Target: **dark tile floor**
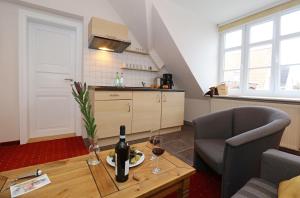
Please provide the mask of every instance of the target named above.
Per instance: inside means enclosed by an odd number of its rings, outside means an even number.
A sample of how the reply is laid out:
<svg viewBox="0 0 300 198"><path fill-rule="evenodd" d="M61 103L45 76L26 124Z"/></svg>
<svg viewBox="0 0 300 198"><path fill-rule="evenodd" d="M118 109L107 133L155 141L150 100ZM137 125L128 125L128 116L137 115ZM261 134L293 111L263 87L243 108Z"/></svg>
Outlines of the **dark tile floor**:
<svg viewBox="0 0 300 198"><path fill-rule="evenodd" d="M186 126L183 126L181 131L164 135L165 144L164 145L166 150L184 161L191 165L193 164L193 160L194 140L194 132L192 126L184 125Z"/></svg>
<svg viewBox="0 0 300 198"><path fill-rule="evenodd" d="M194 138L194 132L192 126L186 125L184 125L181 131L167 134L163 135L164 145L165 149L170 153L176 156L187 163L191 165L193 164L193 158L194 142L193 144ZM141 142L148 141L147 137L146 139L142 139L129 142L129 144L133 144ZM103 150L110 149L114 147L114 145L109 145L111 146L106 146L101 148L101 150Z"/></svg>

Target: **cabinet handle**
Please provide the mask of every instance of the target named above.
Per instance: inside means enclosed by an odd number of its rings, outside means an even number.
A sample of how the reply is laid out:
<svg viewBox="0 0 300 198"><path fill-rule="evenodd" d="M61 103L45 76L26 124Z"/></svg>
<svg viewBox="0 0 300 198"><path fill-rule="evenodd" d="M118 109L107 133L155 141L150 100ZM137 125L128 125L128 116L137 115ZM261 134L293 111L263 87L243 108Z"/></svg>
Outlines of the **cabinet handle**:
<svg viewBox="0 0 300 198"><path fill-rule="evenodd" d="M167 100L166 101L166 96L164 94L162 97L162 102L166 102Z"/></svg>
<svg viewBox="0 0 300 198"><path fill-rule="evenodd" d="M110 94L110 96L114 97L119 96L119 94Z"/></svg>
<svg viewBox="0 0 300 198"><path fill-rule="evenodd" d="M161 101L160 95L157 95L157 100L159 104Z"/></svg>
<svg viewBox="0 0 300 198"><path fill-rule="evenodd" d="M131 106L128 102L128 112L132 111L131 110Z"/></svg>

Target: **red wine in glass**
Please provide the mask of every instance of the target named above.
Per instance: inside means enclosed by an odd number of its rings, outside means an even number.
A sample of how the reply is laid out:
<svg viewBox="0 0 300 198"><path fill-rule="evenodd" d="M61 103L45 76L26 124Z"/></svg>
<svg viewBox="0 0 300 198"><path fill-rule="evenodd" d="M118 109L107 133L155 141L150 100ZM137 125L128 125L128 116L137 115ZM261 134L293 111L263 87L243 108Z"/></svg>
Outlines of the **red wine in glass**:
<svg viewBox="0 0 300 198"><path fill-rule="evenodd" d="M152 153L157 156L159 156L163 154L165 150L164 149L159 147L156 147L152 149Z"/></svg>

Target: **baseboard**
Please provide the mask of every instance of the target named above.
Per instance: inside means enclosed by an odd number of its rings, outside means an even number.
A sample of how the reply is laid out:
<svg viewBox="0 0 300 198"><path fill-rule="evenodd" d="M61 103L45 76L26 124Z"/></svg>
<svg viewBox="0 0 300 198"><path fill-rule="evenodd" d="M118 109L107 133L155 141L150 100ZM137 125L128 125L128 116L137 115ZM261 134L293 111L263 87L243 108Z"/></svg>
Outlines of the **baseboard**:
<svg viewBox="0 0 300 198"><path fill-rule="evenodd" d="M74 137L77 135L74 133L70 133L66 134L58 135L50 136L40 137L34 138L30 138L28 141L28 143L30 143L44 141L57 139L61 139L70 137Z"/></svg>
<svg viewBox="0 0 300 198"><path fill-rule="evenodd" d="M13 146L20 145L20 141L18 140L14 141L4 142L0 143L0 146Z"/></svg>

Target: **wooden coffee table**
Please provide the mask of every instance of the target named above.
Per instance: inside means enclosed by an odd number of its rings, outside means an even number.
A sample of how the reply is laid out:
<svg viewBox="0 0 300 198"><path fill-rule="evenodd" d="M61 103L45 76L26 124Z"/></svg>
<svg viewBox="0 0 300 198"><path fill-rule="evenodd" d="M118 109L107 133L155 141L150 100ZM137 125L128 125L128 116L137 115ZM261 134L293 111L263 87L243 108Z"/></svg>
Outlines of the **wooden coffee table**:
<svg viewBox="0 0 300 198"><path fill-rule="evenodd" d="M28 172L33 171L39 168L50 177L51 184L37 190L24 195L23 197L99 197L112 198L119 197L123 198L144 197L163 197L173 192L177 192L178 197L188 197L189 191L189 178L195 171L195 169L167 152L160 157L159 164L161 169L161 173L157 175L151 173L154 163L150 160L152 153L147 143L141 143L134 146L145 154L145 161L137 167L130 169L128 181L121 183L115 182L114 168L106 163L106 157L110 151L109 150L101 152L99 156L101 160L100 165L94 166L88 166L86 160L88 155L58 161L4 172L0 173L0 175L5 176L9 178L2 189L0 197L10 197L10 190L2 191L9 185L10 181L18 176Z"/></svg>

